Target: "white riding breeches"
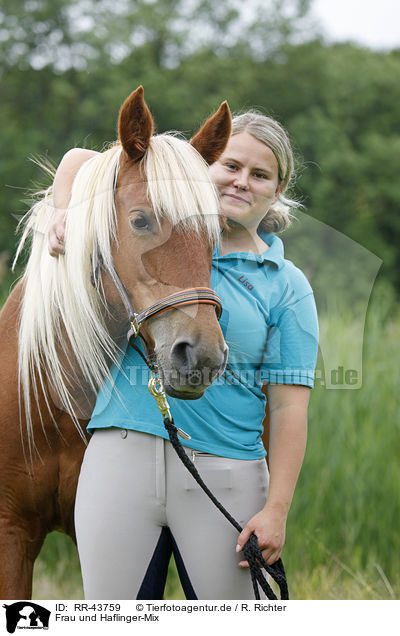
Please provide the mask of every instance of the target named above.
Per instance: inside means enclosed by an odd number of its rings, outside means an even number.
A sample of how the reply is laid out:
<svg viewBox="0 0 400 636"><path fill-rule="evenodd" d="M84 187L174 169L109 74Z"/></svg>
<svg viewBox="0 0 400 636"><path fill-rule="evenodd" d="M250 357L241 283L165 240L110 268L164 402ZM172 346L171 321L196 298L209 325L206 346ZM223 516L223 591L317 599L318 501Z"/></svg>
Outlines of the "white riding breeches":
<svg viewBox="0 0 400 636"><path fill-rule="evenodd" d="M225 599L253 599L253 590L248 568L239 568L237 563L245 557L235 551L238 533L203 492L176 454L170 442L150 434L117 428L95 430L88 446L80 473L75 506L75 525L86 599L111 599L162 598L167 566L172 548L187 598L224 600ZM236 460L203 453L185 448L208 487L242 527L265 505L269 476L265 460Z"/></svg>

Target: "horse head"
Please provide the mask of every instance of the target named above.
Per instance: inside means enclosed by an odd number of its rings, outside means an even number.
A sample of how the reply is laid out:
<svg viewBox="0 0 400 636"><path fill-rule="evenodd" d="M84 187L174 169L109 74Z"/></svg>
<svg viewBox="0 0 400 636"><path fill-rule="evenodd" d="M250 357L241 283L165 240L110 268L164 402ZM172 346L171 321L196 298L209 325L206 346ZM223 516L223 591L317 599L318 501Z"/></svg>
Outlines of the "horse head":
<svg viewBox="0 0 400 636"><path fill-rule="evenodd" d="M131 299L133 307L139 312L170 295L186 289L210 286L212 245L219 239L220 227L216 192L208 174L207 163L215 161L224 148L230 133L230 114L226 102L203 126L190 143L171 135L153 135L154 126L153 119L143 97L143 89L140 87L127 98L120 111L118 127L122 150L120 157L116 198L116 216L117 238L113 245L112 254L114 266ZM200 397L206 388L224 370L227 350L216 316L215 308L209 304L192 304L169 309L151 319L143 328L144 338L155 354L166 391L173 396L189 399ZM119 301L108 276L107 297L115 305Z"/></svg>

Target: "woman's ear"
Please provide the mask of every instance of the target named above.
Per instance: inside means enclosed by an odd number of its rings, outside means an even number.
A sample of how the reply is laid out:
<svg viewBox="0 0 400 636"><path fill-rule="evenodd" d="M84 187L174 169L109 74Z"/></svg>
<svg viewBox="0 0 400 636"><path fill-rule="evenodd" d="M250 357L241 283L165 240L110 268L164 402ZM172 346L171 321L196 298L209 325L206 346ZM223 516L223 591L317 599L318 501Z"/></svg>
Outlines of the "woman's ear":
<svg viewBox="0 0 400 636"><path fill-rule="evenodd" d="M275 191L275 201L277 200L282 189L282 183L281 181Z"/></svg>

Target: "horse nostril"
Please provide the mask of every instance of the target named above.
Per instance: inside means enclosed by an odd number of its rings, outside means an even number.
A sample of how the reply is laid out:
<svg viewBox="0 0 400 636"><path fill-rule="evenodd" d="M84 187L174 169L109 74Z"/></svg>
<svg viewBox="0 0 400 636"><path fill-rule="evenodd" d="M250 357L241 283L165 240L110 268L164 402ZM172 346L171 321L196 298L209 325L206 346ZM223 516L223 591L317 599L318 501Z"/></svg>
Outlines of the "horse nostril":
<svg viewBox="0 0 400 636"><path fill-rule="evenodd" d="M171 353L173 363L178 370L183 370L187 371L191 369L195 366L196 361L196 357L194 351L194 346L188 342L184 341L180 341L182 342L177 342L173 345Z"/></svg>
<svg viewBox="0 0 400 636"><path fill-rule="evenodd" d="M171 360L175 369L182 377L186 378L185 383L190 377L190 383L197 384L209 384L222 374L225 368L228 354L228 348L225 343L223 350L215 349L212 353L195 341L189 339L175 341L171 349Z"/></svg>

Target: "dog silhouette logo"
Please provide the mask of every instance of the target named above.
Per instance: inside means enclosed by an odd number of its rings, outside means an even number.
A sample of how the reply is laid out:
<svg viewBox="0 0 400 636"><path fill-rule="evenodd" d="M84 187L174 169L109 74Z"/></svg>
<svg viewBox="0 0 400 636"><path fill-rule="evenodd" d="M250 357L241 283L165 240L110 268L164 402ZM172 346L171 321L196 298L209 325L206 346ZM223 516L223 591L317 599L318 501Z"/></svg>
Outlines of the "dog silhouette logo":
<svg viewBox="0 0 400 636"><path fill-rule="evenodd" d="M21 601L9 605L5 604L3 606L6 611L6 627L8 632L12 634L14 633L16 629L48 629L49 619L51 612L47 609L37 604L26 601Z"/></svg>

